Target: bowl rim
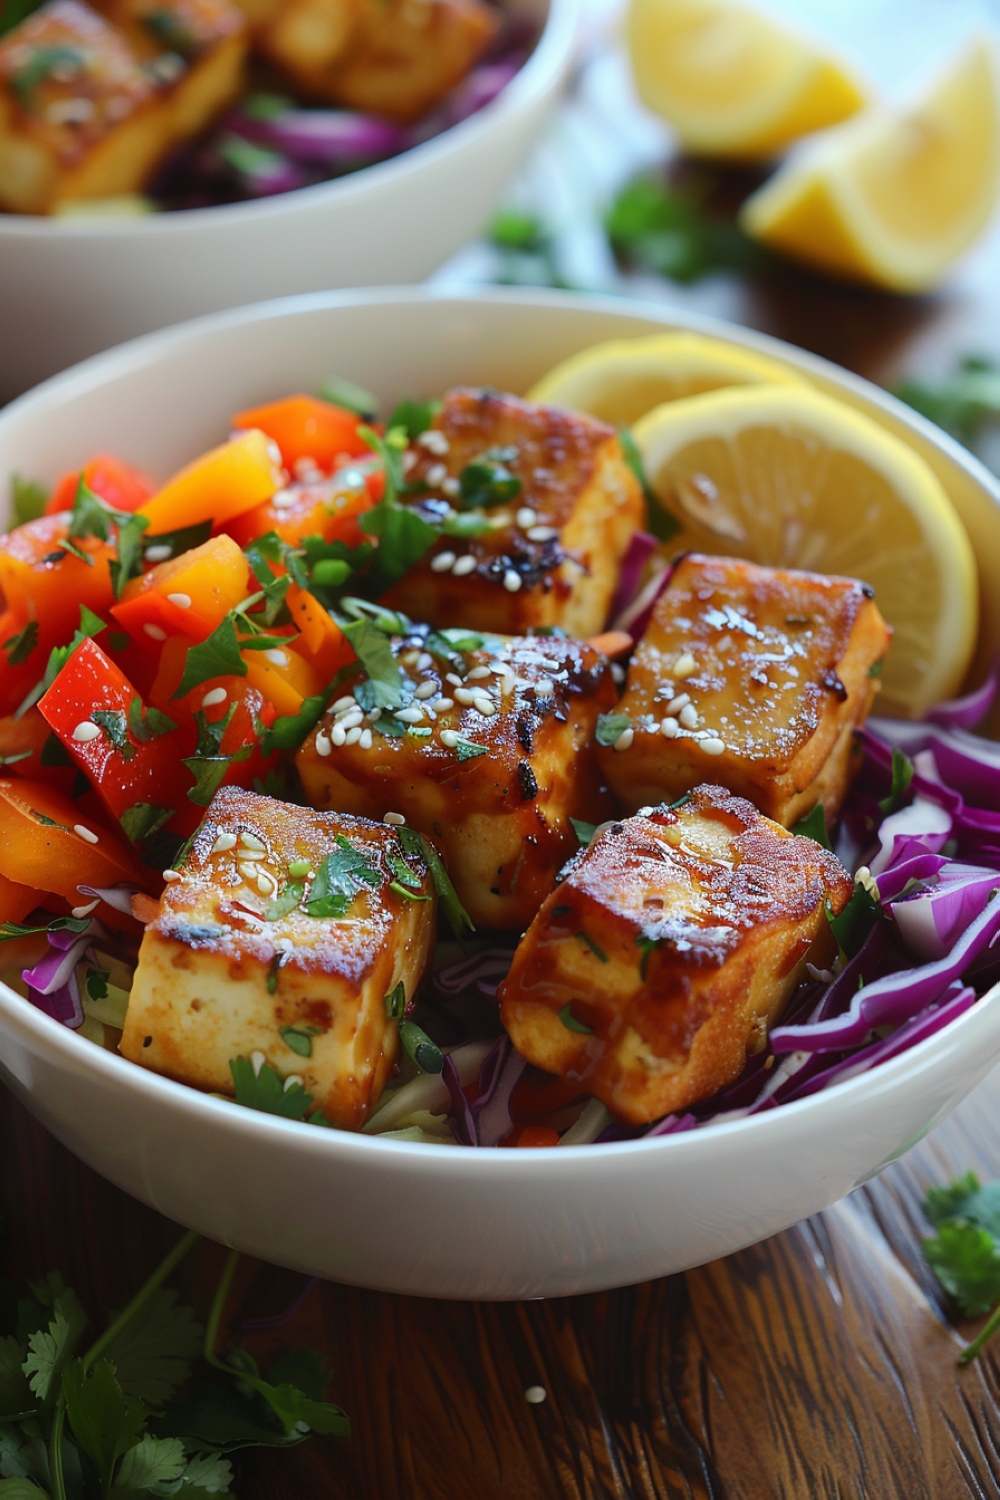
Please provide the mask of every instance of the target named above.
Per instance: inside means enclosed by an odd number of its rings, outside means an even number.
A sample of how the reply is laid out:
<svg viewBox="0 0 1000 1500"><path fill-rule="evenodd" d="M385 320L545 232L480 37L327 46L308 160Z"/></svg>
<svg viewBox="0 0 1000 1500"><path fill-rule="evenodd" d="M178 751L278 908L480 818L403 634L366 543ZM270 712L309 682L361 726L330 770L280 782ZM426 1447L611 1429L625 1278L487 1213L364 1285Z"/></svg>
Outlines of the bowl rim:
<svg viewBox="0 0 1000 1500"><path fill-rule="evenodd" d="M134 369L154 367L162 353L191 339L236 327L270 324L285 317L341 309L446 303L467 308L488 303L622 315L671 331L703 333L775 357L848 389L917 431L961 467L994 500L1000 524L1000 480L948 434L868 380L771 335L669 305L616 296L581 294L546 289L488 288L458 292L435 286L398 286L300 294L213 313L144 335L91 357L41 383L0 410L0 443L7 428L37 407L43 409L104 384L102 377L121 378ZM486 1169L495 1173L554 1157L557 1162L592 1161L595 1142L562 1147L491 1151L390 1139L381 1136L317 1127L259 1112L145 1069L94 1044L82 1048L75 1033L55 1022L0 980L0 1033L13 1031L31 1052L51 1052L74 1071L93 1074L94 1081L131 1090L138 1098L181 1107L207 1127L237 1130L262 1141L293 1143L324 1161L336 1161L342 1152L359 1164L451 1161L466 1162L465 1172L484 1156L509 1164ZM1000 981L958 1018L893 1058L806 1097L751 1116L725 1120L705 1128L600 1144L600 1157L653 1151L712 1152L714 1142L727 1143L735 1130L767 1141L770 1132L836 1104L848 1104L875 1079L881 1093L894 1092L949 1038L1000 1005Z"/></svg>
<svg viewBox="0 0 1000 1500"><path fill-rule="evenodd" d="M556 87L571 62L579 33L583 0L547 0L548 8L539 37L529 57L493 100L462 121L390 158L329 181L258 199L114 219L0 213L0 238L54 240L65 237L75 240L127 239L184 232L185 227L208 231L224 225L237 227L246 220L251 227L263 219L335 203L350 205L351 200L383 188L391 192L397 181L415 169L430 168L466 147L474 150L480 138L512 119Z"/></svg>

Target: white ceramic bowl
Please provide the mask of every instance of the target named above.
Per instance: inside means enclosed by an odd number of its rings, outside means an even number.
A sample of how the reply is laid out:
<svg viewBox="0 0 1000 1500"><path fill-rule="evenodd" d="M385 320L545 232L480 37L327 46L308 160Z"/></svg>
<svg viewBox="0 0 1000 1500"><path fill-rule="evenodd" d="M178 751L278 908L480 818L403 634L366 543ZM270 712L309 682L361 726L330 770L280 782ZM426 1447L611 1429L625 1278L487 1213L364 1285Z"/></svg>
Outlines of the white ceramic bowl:
<svg viewBox="0 0 1000 1500"><path fill-rule="evenodd" d="M0 1076L54 1134L95 1169L173 1219L259 1257L346 1282L405 1293L470 1298L518 1298L586 1291L644 1280L722 1256L828 1206L909 1148L983 1078L1000 1054L1000 985L944 1031L873 1072L758 1117L670 1137L600 1146L488 1151L418 1145L310 1128L245 1110L151 1074L78 1038L0 985ZM451 297L401 290L325 294L221 314L139 340L59 376L0 414L0 471L49 478L98 449L110 448L162 475L223 436L230 412L338 372L376 391L387 402L469 381L521 392L555 362L599 340L683 326L704 329L786 361L911 442L931 461L963 514L983 571L985 655L1000 649L1000 489L986 470L929 424L864 382L770 338L636 304L539 292Z"/></svg>
<svg viewBox="0 0 1000 1500"><path fill-rule="evenodd" d="M398 157L333 182L258 201L123 220L43 218L0 213L0 403L82 358L135 336L201 314L273 297L338 287L421 281L485 225L506 183L535 137L568 72L574 50L580 0L509 0L507 12L530 17L544 28L531 58L496 99L470 119Z"/></svg>

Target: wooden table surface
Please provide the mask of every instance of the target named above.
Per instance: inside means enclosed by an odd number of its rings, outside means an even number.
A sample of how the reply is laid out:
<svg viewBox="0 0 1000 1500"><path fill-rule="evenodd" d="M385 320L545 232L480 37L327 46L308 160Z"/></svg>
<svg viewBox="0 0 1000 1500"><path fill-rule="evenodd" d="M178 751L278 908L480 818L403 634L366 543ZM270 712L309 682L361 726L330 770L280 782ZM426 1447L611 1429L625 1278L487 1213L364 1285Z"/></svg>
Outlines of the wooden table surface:
<svg viewBox="0 0 1000 1500"><path fill-rule="evenodd" d="M1000 1347L964 1370L955 1361L970 1324L957 1328L921 1255L925 1188L972 1168L986 1178L1000 1175L1000 1075L994 1075L919 1147L836 1207L760 1245L687 1274L609 1293L520 1304L438 1303L315 1284L276 1339L321 1348L334 1368L329 1396L347 1408L355 1428L351 1440L315 1438L289 1453L255 1451L239 1457L235 1492L240 1500L588 1500L931 1500L1000 1496ZM689 292L663 287L662 296L730 316L803 345L883 383L912 370L943 371L966 352L1000 354L1000 241L993 235L939 298L899 299L837 287L798 272L771 272L750 283L722 277ZM9 1220L6 1274L19 1278L59 1266L95 1314L103 1315L144 1277L177 1236L177 1228L83 1167L4 1093L0 1095L0 1208ZM251 1261L240 1276L233 1321L283 1308L307 1283L300 1277ZM221 1260L217 1246L201 1245L179 1278L187 1294L203 1304ZM529 1405L523 1391L536 1383L546 1388L544 1404ZM263 1334L249 1333L246 1346L261 1354Z"/></svg>

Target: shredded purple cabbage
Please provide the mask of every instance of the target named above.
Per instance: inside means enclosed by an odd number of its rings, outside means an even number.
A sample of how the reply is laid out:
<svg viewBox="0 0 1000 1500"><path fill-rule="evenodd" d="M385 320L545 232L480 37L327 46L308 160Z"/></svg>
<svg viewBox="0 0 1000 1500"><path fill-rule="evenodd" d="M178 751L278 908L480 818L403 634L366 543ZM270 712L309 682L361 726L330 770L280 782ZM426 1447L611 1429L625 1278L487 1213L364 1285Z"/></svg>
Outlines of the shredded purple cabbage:
<svg viewBox="0 0 1000 1500"><path fill-rule="evenodd" d="M643 531L636 531L632 535L621 564L618 583L609 613L610 617L614 620L635 601L638 594L644 568L646 563L658 545L656 537Z"/></svg>

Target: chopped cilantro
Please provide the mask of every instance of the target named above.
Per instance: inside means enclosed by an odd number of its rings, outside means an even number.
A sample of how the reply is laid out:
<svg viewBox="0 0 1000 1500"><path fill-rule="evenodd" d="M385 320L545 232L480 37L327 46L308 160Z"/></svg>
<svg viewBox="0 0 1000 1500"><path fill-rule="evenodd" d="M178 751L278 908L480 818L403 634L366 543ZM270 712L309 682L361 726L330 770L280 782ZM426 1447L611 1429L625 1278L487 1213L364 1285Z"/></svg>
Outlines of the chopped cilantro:
<svg viewBox="0 0 1000 1500"><path fill-rule="evenodd" d="M661 541L669 540L682 529L681 524L672 513L665 508L650 484L646 475L641 453L630 428L623 424L618 426L618 435L624 461L640 485L647 504L647 523L651 532Z"/></svg>
<svg viewBox="0 0 1000 1500"><path fill-rule="evenodd" d="M159 552L169 548L169 553L162 558L163 561L179 556L204 544L211 537L212 521L206 521L169 532L143 536L143 549L146 554L153 549Z"/></svg>
<svg viewBox="0 0 1000 1500"><path fill-rule="evenodd" d="M715 181L705 173L697 180L676 189L647 175L631 181L619 192L605 216L605 228L613 249L631 263L682 283L696 282L715 269L753 270L766 263L766 254L735 225L707 214L704 207Z"/></svg>
<svg viewBox="0 0 1000 1500"><path fill-rule="evenodd" d="M424 1073L439 1074L443 1071L444 1058L439 1048L416 1023L408 1020L401 1020L399 1024L399 1033L400 1043L407 1055Z"/></svg>
<svg viewBox="0 0 1000 1500"><path fill-rule="evenodd" d="M951 433L967 446L971 446L985 427L995 421L1000 413L1000 371L991 360L968 355L960 361L958 371L946 380L934 384L906 380L895 387L894 394L930 420Z"/></svg>
<svg viewBox="0 0 1000 1500"><path fill-rule="evenodd" d="M262 753L266 758L275 750L291 750L299 747L321 718L333 693L347 674L341 672L324 694L312 696L304 700L296 714L279 716L269 728L263 728L260 735Z"/></svg>
<svg viewBox="0 0 1000 1500"><path fill-rule="evenodd" d="M454 748L459 761L463 762L480 755L488 753L488 747L460 738L455 741Z"/></svg>
<svg viewBox="0 0 1000 1500"><path fill-rule="evenodd" d="M970 1172L945 1187L930 1190L923 1205L924 1214L937 1231L936 1237L923 1241L924 1254L939 1281L964 1314L974 1317L1000 1301L1000 1182L994 1181L982 1186L974 1173ZM998 1305L979 1334L961 1353L959 1362L966 1363L975 1357L1000 1325L1000 1309Z"/></svg>
<svg viewBox="0 0 1000 1500"><path fill-rule="evenodd" d="M811 810L792 827L791 832L795 835L809 838L828 850L832 848L827 830L824 809L822 803L817 803Z"/></svg>
<svg viewBox="0 0 1000 1500"><path fill-rule="evenodd" d="M360 386L342 377L328 377L320 386L319 394L321 399L355 414L367 422L373 421L377 415L379 407L377 398Z"/></svg>
<svg viewBox="0 0 1000 1500"><path fill-rule="evenodd" d="M354 898L364 887L375 888L381 884L382 876L367 854L360 851L342 835L338 835L335 848L322 861L312 882L305 906L306 913L315 918L343 918Z"/></svg>
<svg viewBox="0 0 1000 1500"><path fill-rule="evenodd" d="M49 496L44 486L38 482L26 479L15 472L11 477L12 508L14 521L18 525L22 525L43 515ZM4 29L4 21L12 0L7 0L7 5L0 14L0 35Z"/></svg>
<svg viewBox="0 0 1000 1500"><path fill-rule="evenodd" d="M460 901L441 857L434 845L425 836L410 828L400 827L396 832L405 855L422 857L430 872L441 903L441 908L456 936L460 938L465 931L475 931L475 926Z"/></svg>
<svg viewBox="0 0 1000 1500"><path fill-rule="evenodd" d="M873 663L868 670L868 676L873 679L878 678L882 675L884 664L884 657Z"/></svg>
<svg viewBox="0 0 1000 1500"><path fill-rule="evenodd" d="M423 877L413 870L400 856L390 849L386 854L386 860L396 882L412 891L420 889L424 883Z"/></svg>
<svg viewBox="0 0 1000 1500"><path fill-rule="evenodd" d="M194 688L215 677L236 675L245 676L248 670L240 654L241 647L238 638L233 614L229 614L204 641L188 649L181 683L172 696L175 700L183 697Z"/></svg>
<svg viewBox="0 0 1000 1500"><path fill-rule="evenodd" d="M593 1028L580 1021L574 1016L571 1003L567 1003L558 1012L559 1019L565 1028L573 1032L586 1035L592 1034Z"/></svg>
<svg viewBox="0 0 1000 1500"><path fill-rule="evenodd" d="M881 905L861 882L856 882L850 899L838 915L833 915L831 907L827 904L826 912L829 923L840 949L848 959L853 958L861 948L881 914Z"/></svg>
<svg viewBox="0 0 1000 1500"><path fill-rule="evenodd" d="M124 811L120 817L121 826L129 839L137 843L143 842L162 827L173 815L174 811L172 807L164 807L148 803L137 803Z"/></svg>
<svg viewBox="0 0 1000 1500"><path fill-rule="evenodd" d="M314 1036L321 1034L321 1028L312 1025L286 1026L279 1028L279 1034L286 1045L297 1055L308 1058L312 1056L312 1040Z"/></svg>
<svg viewBox="0 0 1000 1500"><path fill-rule="evenodd" d="M471 510L489 509L513 500L521 493L522 483L519 477L507 466L518 458L518 448L501 448L489 450L478 459L464 467L459 477L460 501L462 509Z"/></svg>
<svg viewBox="0 0 1000 1500"><path fill-rule="evenodd" d="M141 573L143 538L149 524L148 518L138 514L134 514L119 522L117 540L117 557L110 562L110 572L115 599L120 599L126 584Z"/></svg>
<svg viewBox="0 0 1000 1500"><path fill-rule="evenodd" d="M26 63L10 76L10 84L22 107L27 107L33 92L58 66L78 72L83 70L85 65L84 56L78 48L66 45L49 45L35 48Z"/></svg>
<svg viewBox="0 0 1000 1500"><path fill-rule="evenodd" d="M630 725L628 714L603 714L598 717L596 727L595 736L599 744L606 746L614 746L619 738Z"/></svg>
<svg viewBox="0 0 1000 1500"><path fill-rule="evenodd" d="M641 979L645 982L648 972L649 959L652 953L663 944L664 939L653 934L646 928L636 937L636 942L641 952L639 967Z"/></svg>
<svg viewBox="0 0 1000 1500"><path fill-rule="evenodd" d="M146 743L174 730L178 726L168 716L155 707L144 708L141 698L137 697L130 702L128 713L128 728L133 740L139 743Z"/></svg>
<svg viewBox="0 0 1000 1500"><path fill-rule="evenodd" d="M239 1057L230 1060L229 1066L234 1082L236 1102L245 1107L295 1120L305 1120L313 1101L312 1097L298 1081L288 1086L274 1068L265 1061L256 1073L253 1064L248 1058Z"/></svg>
<svg viewBox="0 0 1000 1500"><path fill-rule="evenodd" d="M222 783L232 761L248 758L252 747L247 745L243 750L231 757L227 756L198 755L184 758L183 763L190 770L195 782L194 786L188 789L187 796L196 806L207 807Z"/></svg>
<svg viewBox="0 0 1000 1500"><path fill-rule="evenodd" d="M84 932L90 924L90 918L79 918L59 916L46 923L36 926L24 925L11 921L0 923L0 941L61 931L80 933Z"/></svg>
<svg viewBox="0 0 1000 1500"><path fill-rule="evenodd" d="M105 622L85 605L80 605L80 625L68 645L52 648L43 678L29 693L14 713L14 717L19 720L36 701L47 691L79 645L86 639L94 637L107 628Z"/></svg>
<svg viewBox="0 0 1000 1500"><path fill-rule="evenodd" d="M430 428L435 417L441 409L443 403L439 400L430 400L421 402L405 398L394 410L388 420L388 428L400 427L404 430L411 443L423 432Z"/></svg>
<svg viewBox="0 0 1000 1500"><path fill-rule="evenodd" d="M366 674L367 680L360 684L354 695L365 710L376 708L391 709L403 706L407 696L404 690L403 674L387 636L379 626L369 619L362 619L344 625L343 630Z"/></svg>
<svg viewBox="0 0 1000 1500"><path fill-rule="evenodd" d="M599 826L571 817L570 822L580 844L585 847L589 846Z"/></svg>
<svg viewBox="0 0 1000 1500"><path fill-rule="evenodd" d="M109 745L120 752L123 761L127 762L134 758L137 749L130 741L128 731L128 722L124 711L111 709L93 709L90 716L91 720L103 730L104 737Z"/></svg>
<svg viewBox="0 0 1000 1500"><path fill-rule="evenodd" d="M271 922L278 921L286 916L300 905L305 893L305 886L302 880L290 880L282 888L264 913L264 920Z"/></svg>
<svg viewBox="0 0 1000 1500"><path fill-rule="evenodd" d="M900 808L907 793L914 774L914 764L898 747L894 747L892 752L891 787L890 794L877 805L884 816L890 815Z"/></svg>
<svg viewBox="0 0 1000 1500"><path fill-rule="evenodd" d="M19 631L13 636L4 642L2 648L7 658L8 665L17 666L25 663L38 644L39 638L39 626L37 620L31 620Z"/></svg>

